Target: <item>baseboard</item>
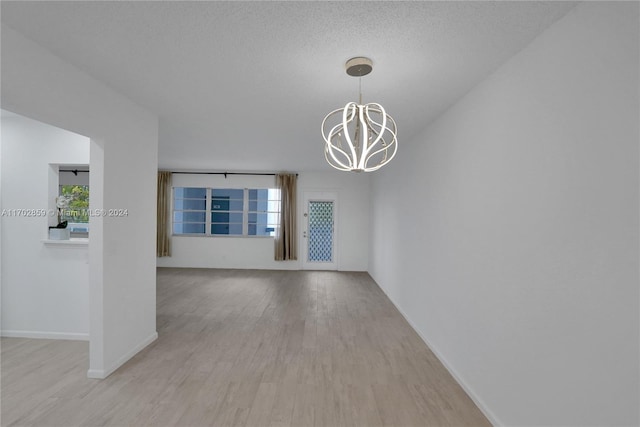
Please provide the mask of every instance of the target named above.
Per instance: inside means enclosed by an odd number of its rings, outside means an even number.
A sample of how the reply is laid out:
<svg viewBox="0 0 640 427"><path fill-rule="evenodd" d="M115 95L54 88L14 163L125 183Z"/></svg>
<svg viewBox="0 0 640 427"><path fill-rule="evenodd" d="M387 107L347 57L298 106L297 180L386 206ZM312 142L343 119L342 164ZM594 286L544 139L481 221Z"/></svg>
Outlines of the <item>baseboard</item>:
<svg viewBox="0 0 640 427"><path fill-rule="evenodd" d="M417 327L400 307L387 292L387 291L374 280L377 285L387 297L398 311L412 328L425 343L456 381L463 389L493 426L501 426L503 425L484 402L462 378L453 367L446 359L429 341L420 331Z"/></svg>
<svg viewBox="0 0 640 427"><path fill-rule="evenodd" d="M99 370L89 369L87 372L87 377L93 379L102 379L107 377L104 374L104 370Z"/></svg>
<svg viewBox="0 0 640 427"><path fill-rule="evenodd" d="M110 375L138 353L139 352L158 338L157 330L133 348L118 359L108 368L103 370L95 369L89 369L87 372L87 378L104 379Z"/></svg>
<svg viewBox="0 0 640 427"><path fill-rule="evenodd" d="M89 333L73 333L55 332L33 331L7 330L0 331L0 336L5 337L19 338L42 339L69 340L89 341Z"/></svg>

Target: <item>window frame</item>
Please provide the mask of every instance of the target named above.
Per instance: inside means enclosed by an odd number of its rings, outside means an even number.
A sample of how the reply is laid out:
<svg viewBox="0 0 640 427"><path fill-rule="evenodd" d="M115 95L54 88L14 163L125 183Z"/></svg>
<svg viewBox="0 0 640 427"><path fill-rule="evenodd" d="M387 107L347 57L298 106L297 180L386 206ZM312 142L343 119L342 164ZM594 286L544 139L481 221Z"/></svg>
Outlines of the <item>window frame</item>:
<svg viewBox="0 0 640 427"><path fill-rule="evenodd" d="M248 229L251 225L255 225L257 230L258 225L260 224L258 219L261 214L266 214L266 223L267 229L272 224L274 235L264 236L266 235L252 235L248 234L249 230L247 230L247 235L254 237L254 236L271 237L275 237L275 232L279 225L279 217L281 206L281 193L279 189L275 188L253 188L249 189L246 189L247 195L245 199L247 204L246 213L247 218L246 223ZM266 202L265 210L259 210L259 204L261 200L258 194L257 194L255 199L251 199L249 192L253 190L258 191L263 190L267 190L266 199L262 199ZM277 219L275 223L270 223L269 220L271 214L277 214ZM255 224L251 224L249 217L252 213L256 215L256 220ZM273 199L269 198L269 194L272 190L277 194L278 199ZM273 201L278 203L277 210L270 210ZM251 201L255 201L256 205L256 209L251 211Z"/></svg>
<svg viewBox="0 0 640 427"><path fill-rule="evenodd" d="M210 208L210 196L209 190L210 189L206 188L205 197L205 207L204 211L200 210L186 209L188 210L182 209L176 210L175 201L176 200L175 193L175 188L204 188L202 187L172 187L171 194L171 229L172 235L181 236L200 236L205 235L202 233L175 233L175 223L186 224L203 224L200 222L195 222L175 221L175 211L184 212L203 212L205 219L205 234L207 229L207 214ZM181 200L202 200L197 198L188 198L182 197Z"/></svg>
<svg viewBox="0 0 640 427"><path fill-rule="evenodd" d="M75 238L89 238L90 232L90 227L89 216L87 216L87 222L77 222L71 221L71 218L66 218L63 215L62 220L67 222L67 228L69 228L71 236ZM58 183L58 193L56 198L62 196L63 191L63 187L72 187L76 186L81 187L86 187L87 191L90 195L90 184L62 184ZM78 231L74 229L81 228L86 229L86 231ZM85 210L89 211L90 207L85 208ZM68 209L69 213L73 209Z"/></svg>
<svg viewBox="0 0 640 427"><path fill-rule="evenodd" d="M278 190L274 187L249 188L214 187L180 186L172 186L171 191L171 235L181 237L200 237L243 238L275 238L275 235L249 234L249 214L254 213L279 214L279 211L249 211L249 190ZM200 188L206 190L205 209L205 233L175 233L175 223L185 223L175 221L174 216L176 211L175 204L175 190L178 188ZM242 234L216 234L212 233L212 224L216 224L212 220L213 212L212 208L213 202L213 190L243 190ZM280 201L282 199L269 199L267 196L267 202ZM239 213L239 211L228 210L229 213ZM278 228L276 223L274 230ZM202 211L193 211L197 213Z"/></svg>

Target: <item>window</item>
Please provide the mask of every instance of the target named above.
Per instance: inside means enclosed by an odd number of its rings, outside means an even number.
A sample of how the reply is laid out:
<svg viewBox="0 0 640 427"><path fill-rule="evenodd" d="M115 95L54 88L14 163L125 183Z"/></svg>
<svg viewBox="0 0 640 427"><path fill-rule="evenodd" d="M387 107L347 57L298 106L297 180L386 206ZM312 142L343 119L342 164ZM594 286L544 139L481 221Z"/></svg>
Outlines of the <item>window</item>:
<svg viewBox="0 0 640 427"><path fill-rule="evenodd" d="M68 209L62 211L61 220L69 222L67 226L74 237L88 237L89 229L89 185L59 185L59 195L70 198Z"/></svg>
<svg viewBox="0 0 640 427"><path fill-rule="evenodd" d="M174 191L173 226L173 234L180 235L235 236L274 236L279 219L280 199L279 189L240 189L175 187Z"/></svg>
<svg viewBox="0 0 640 427"><path fill-rule="evenodd" d="M244 194L246 192L242 189L211 189L211 226L210 234L215 235L243 235L244 221Z"/></svg>
<svg viewBox="0 0 640 427"><path fill-rule="evenodd" d="M207 220L206 222L207 189L203 188L174 188L174 207L173 224L174 234L205 234Z"/></svg>
<svg viewBox="0 0 640 427"><path fill-rule="evenodd" d="M280 204L280 191L277 189L253 189L247 190L248 196L248 235L269 236L275 236L275 231L279 220Z"/></svg>

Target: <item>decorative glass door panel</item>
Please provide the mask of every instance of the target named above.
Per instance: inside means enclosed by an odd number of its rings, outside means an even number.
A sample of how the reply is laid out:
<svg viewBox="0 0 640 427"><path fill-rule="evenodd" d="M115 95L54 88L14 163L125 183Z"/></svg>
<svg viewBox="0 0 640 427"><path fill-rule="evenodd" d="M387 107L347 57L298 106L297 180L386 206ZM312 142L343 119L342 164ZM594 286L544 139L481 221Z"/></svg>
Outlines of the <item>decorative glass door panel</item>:
<svg viewBox="0 0 640 427"><path fill-rule="evenodd" d="M308 208L308 262L333 262L333 227L334 223L333 218L333 201L310 201Z"/></svg>
<svg viewBox="0 0 640 427"><path fill-rule="evenodd" d="M338 231L336 221L338 216L337 193L331 192L303 192L304 207L301 218L300 240L302 268L308 270L338 270Z"/></svg>

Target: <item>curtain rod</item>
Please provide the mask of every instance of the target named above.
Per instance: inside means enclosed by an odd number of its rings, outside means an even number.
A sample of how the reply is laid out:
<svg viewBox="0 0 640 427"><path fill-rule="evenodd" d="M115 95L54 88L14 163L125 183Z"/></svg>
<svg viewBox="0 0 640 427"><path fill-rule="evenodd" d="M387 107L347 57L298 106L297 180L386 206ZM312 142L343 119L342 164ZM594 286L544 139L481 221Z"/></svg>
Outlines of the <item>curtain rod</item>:
<svg viewBox="0 0 640 427"><path fill-rule="evenodd" d="M73 170L59 170L59 172L67 172L72 173L77 176L79 172L80 173L89 173L89 171L85 170L80 170L77 169Z"/></svg>
<svg viewBox="0 0 640 427"><path fill-rule="evenodd" d="M193 174L216 175L224 175L226 179L227 175L240 175L261 176L274 176L278 174L274 173L259 173L237 172L197 172L175 171L168 171L174 174ZM298 176L297 172L295 175Z"/></svg>

